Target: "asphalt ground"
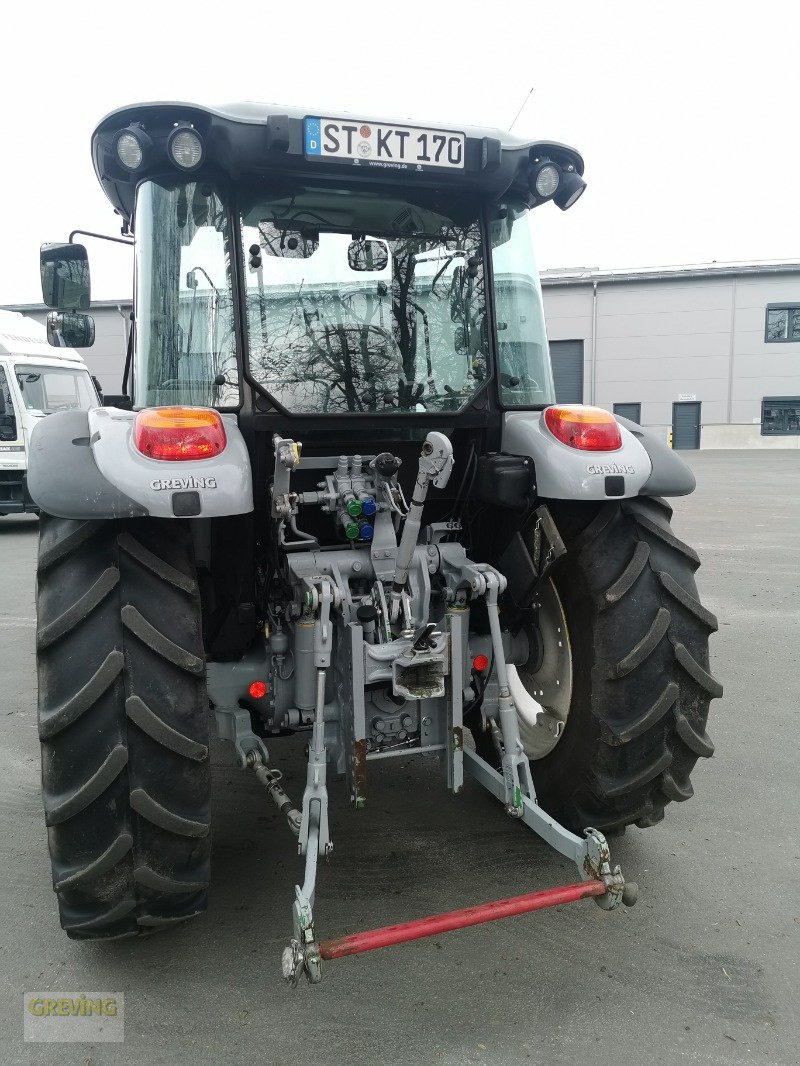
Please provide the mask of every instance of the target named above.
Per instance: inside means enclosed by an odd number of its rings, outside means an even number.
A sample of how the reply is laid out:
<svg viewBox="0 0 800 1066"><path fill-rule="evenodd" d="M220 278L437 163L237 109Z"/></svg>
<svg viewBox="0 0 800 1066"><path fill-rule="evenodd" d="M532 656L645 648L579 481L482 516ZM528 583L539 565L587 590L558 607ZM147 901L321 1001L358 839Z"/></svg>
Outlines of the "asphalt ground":
<svg viewBox="0 0 800 1066"><path fill-rule="evenodd" d="M214 877L209 914L195 923L149 939L101 944L70 942L58 927L39 791L39 759L35 720L34 569L38 522L25 516L0 519L0 1062L4 1063L446 1063L797 1063L800 1059L800 842L799 823L800 452L684 452L699 477L695 495L675 502L675 530L701 553L700 590L721 623L712 645L713 670L725 684L725 697L714 703L709 727L717 753L694 772L695 797L669 807L664 823L613 841L612 856L641 887L638 906L606 914L589 901L328 964L321 986L290 991L279 979L279 956L289 931L292 888L301 870L291 839L253 777L237 769L227 747L215 748ZM320 871L316 919L325 937L574 880L574 871L471 781L458 799L445 793L434 762L391 759L371 779L367 811L352 812L333 783L334 856ZM22 992L76 995L97 990L125 993L124 1044L24 1044ZM298 742L274 749L293 796L302 792L303 766Z"/></svg>

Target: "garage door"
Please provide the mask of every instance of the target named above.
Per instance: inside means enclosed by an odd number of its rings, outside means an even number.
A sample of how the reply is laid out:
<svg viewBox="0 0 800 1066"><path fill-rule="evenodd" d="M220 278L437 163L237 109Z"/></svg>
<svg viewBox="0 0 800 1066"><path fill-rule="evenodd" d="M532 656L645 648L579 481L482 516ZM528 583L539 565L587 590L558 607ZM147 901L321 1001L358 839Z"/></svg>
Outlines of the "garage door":
<svg viewBox="0 0 800 1066"><path fill-rule="evenodd" d="M583 341L552 341L550 345L556 400L561 403L583 403L584 359Z"/></svg>
<svg viewBox="0 0 800 1066"><path fill-rule="evenodd" d="M637 423L641 423L641 403L615 403L613 406L613 411L615 415L619 415Z"/></svg>
<svg viewBox="0 0 800 1066"><path fill-rule="evenodd" d="M673 403L673 449L698 449L700 445L700 423L701 403Z"/></svg>

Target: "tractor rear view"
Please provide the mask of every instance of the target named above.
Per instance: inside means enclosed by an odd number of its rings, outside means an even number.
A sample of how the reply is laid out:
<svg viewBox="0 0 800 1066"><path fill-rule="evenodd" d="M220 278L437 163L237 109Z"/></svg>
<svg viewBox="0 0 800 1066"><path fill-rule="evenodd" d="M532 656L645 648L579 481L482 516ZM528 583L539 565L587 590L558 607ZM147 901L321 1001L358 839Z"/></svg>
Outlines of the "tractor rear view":
<svg viewBox="0 0 800 1066"><path fill-rule="evenodd" d="M151 931L196 916L205 909L211 870L210 722L262 785L295 838L304 865L287 920L285 979L319 981L324 960L589 896L608 909L635 902L636 888L611 861L606 834L659 822L668 803L689 799L694 763L714 750L705 730L710 698L722 694L709 669L708 636L717 626L694 586L699 557L671 531L668 498L693 491L693 474L655 435L599 408L556 404L528 215L551 200L566 211L585 189L579 153L558 143L523 141L490 129L443 129L319 115L250 104L217 109L150 103L113 112L93 134L96 175L137 248L135 315L122 395L110 406L54 414L37 426L31 445L29 488L42 513L38 579L39 718L48 837L62 925L73 938L112 938ZM446 789L459 793L466 773L576 866L576 883L333 940L321 938L315 895L319 859L332 853L328 802L366 803L389 759L433 754ZM44 295L61 325L83 329L89 282L85 251L73 244L43 248ZM309 735L304 795L287 796L281 776L282 737L302 730Z"/></svg>

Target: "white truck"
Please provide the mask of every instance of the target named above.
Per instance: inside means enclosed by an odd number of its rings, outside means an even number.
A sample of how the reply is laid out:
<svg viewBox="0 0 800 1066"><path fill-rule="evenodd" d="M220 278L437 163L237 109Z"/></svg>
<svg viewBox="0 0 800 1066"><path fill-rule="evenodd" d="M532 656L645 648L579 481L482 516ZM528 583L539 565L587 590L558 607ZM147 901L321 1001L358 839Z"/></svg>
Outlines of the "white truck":
<svg viewBox="0 0 800 1066"><path fill-rule="evenodd" d="M75 349L52 347L48 344L45 326L19 313L0 310L0 517L13 513L38 513L38 508L27 492L28 447L31 433L37 422L53 412L71 409L88 409L101 403L98 391L81 355Z"/></svg>

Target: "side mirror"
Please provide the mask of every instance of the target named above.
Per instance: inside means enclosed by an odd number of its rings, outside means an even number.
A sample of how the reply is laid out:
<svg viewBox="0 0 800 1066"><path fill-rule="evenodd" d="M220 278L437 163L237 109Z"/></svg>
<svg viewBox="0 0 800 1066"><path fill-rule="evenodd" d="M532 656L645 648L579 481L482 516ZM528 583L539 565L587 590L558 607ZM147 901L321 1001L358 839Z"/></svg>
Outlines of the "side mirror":
<svg viewBox="0 0 800 1066"><path fill-rule="evenodd" d="M132 409L132 399L127 395L104 394L102 398L102 405L105 407L112 407L120 409L128 410Z"/></svg>
<svg viewBox="0 0 800 1066"><path fill-rule="evenodd" d="M44 244L40 250L40 266L43 300L46 306L60 310L87 310L90 305L90 276L87 252L85 246L77 244Z"/></svg>
<svg viewBox="0 0 800 1066"><path fill-rule="evenodd" d="M355 271L380 271L386 268L389 256L388 247L383 241L368 239L352 240L348 247L348 262L351 269Z"/></svg>
<svg viewBox="0 0 800 1066"><path fill-rule="evenodd" d="M64 347L85 348L93 345L95 338L95 322L91 316L75 312L66 312L52 311L48 313L46 322L48 343L55 347Z"/></svg>

